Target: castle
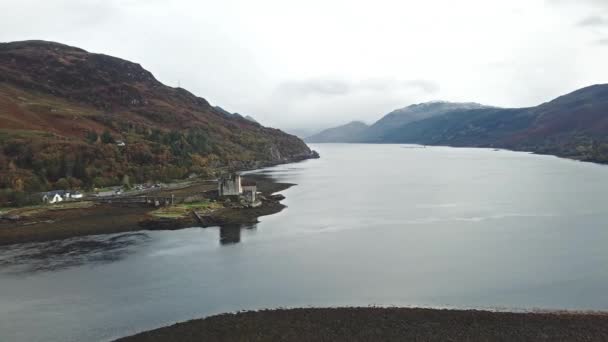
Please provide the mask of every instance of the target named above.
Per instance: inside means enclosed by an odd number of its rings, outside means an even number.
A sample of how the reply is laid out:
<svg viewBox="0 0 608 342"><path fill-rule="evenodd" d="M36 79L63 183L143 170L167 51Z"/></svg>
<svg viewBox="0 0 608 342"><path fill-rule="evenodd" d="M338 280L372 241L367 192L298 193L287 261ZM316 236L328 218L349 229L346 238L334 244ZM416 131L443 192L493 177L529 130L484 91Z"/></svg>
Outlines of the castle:
<svg viewBox="0 0 608 342"><path fill-rule="evenodd" d="M236 196L243 200L251 206L255 206L259 205L257 198L257 184L254 182L246 181L242 181L241 176L237 174L229 174L229 175L222 177L218 180L218 193L220 197L232 196Z"/></svg>

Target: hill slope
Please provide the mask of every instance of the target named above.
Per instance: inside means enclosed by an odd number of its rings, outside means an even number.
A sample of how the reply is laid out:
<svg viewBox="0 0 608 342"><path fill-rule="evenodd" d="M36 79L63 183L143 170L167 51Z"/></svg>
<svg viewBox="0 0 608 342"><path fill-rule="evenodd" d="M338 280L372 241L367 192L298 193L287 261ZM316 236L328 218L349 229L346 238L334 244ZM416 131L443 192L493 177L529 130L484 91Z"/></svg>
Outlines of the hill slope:
<svg viewBox="0 0 608 342"><path fill-rule="evenodd" d="M149 72L137 64L107 55L89 53L82 49L45 41L0 43L0 188L31 191L43 190L51 187L106 186L124 181L137 182L165 180L184 177L193 172L203 174L227 168L239 169L286 162L311 157L311 152L304 142L277 129L267 128L239 116L227 115L204 100L180 88L171 88L161 83Z"/></svg>
<svg viewBox="0 0 608 342"><path fill-rule="evenodd" d="M608 162L608 85L596 85L578 90L536 107L516 109L489 108L465 111L458 111L405 125L387 134L382 142L409 143L417 143L435 145L496 147L550 154L582 160L604 163Z"/></svg>
<svg viewBox="0 0 608 342"><path fill-rule="evenodd" d="M325 143L354 142L359 141L361 134L370 127L366 124L359 121L354 121L345 125L327 129L317 134L310 136L304 140L308 142Z"/></svg>
<svg viewBox="0 0 608 342"><path fill-rule="evenodd" d="M441 101L436 101L412 105L392 111L370 126L365 125L360 122L353 122L349 124L328 129L318 134L309 137L305 139L308 142L316 142L320 143L325 142L383 142L386 135L392 131L410 123L445 114L453 111L485 108L489 107L474 103L456 103Z"/></svg>
<svg viewBox="0 0 608 342"><path fill-rule="evenodd" d="M407 107L396 110L386 115L371 126L365 131L361 137L361 141L372 142L382 142L387 134L392 131L410 123L423 120L448 113L460 110L466 110L479 109L488 107L475 103L456 103L441 101L435 101L424 103L411 105Z"/></svg>

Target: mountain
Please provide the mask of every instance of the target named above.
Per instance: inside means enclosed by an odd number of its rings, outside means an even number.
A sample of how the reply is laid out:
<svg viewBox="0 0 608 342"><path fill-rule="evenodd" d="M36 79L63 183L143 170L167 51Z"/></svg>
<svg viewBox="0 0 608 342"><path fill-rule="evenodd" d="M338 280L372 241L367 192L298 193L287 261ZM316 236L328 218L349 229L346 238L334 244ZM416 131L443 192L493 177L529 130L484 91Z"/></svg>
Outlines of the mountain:
<svg viewBox="0 0 608 342"><path fill-rule="evenodd" d="M247 115L244 117L247 121L248 120L254 123L259 123L256 119L249 115Z"/></svg>
<svg viewBox="0 0 608 342"><path fill-rule="evenodd" d="M355 122L345 125L328 129L305 139L308 142L368 142L372 143L377 142L383 142L387 134L409 123L445 114L453 111L489 108L489 107L474 103L457 103L441 101L434 101L425 103L411 105L403 108L392 111L370 126L365 125L359 122Z"/></svg>
<svg viewBox="0 0 608 342"><path fill-rule="evenodd" d="M232 117L230 116L235 116L241 119L245 119L249 121L254 123L258 123L252 116L248 115L246 115L244 116L238 113L231 113L228 111L219 106L215 106L214 109L227 116Z"/></svg>
<svg viewBox="0 0 608 342"><path fill-rule="evenodd" d="M505 141L512 135L530 125L532 117L526 109L483 108L485 109L461 110L450 112L423 120L413 122L387 132L381 142L386 143L413 143L429 145L472 146L480 146L499 147L501 141Z"/></svg>
<svg viewBox="0 0 608 342"><path fill-rule="evenodd" d="M368 124L358 121L354 121L345 125L327 129L317 134L311 136L305 139L306 142L326 143L341 142L353 142L357 141L363 132L369 128Z"/></svg>
<svg viewBox="0 0 608 342"><path fill-rule="evenodd" d="M412 142L437 145L497 147L551 154L578 159L600 162L608 162L608 93L608 85L594 85L560 97L552 101L531 108L509 109L494 108L455 112L406 125L386 136L385 142Z"/></svg>
<svg viewBox="0 0 608 342"><path fill-rule="evenodd" d="M214 109L224 115L229 116L229 117L234 115L235 114L231 113L228 111L219 106L214 106Z"/></svg>
<svg viewBox="0 0 608 342"><path fill-rule="evenodd" d="M384 131L382 136L371 142L386 143L408 143L470 147L494 147L556 155L580 160L604 163L608 163L608 84L602 84L584 88L535 107L525 108L503 108L479 106L475 105L467 108L457 108L419 120L407 122L401 126ZM360 137L357 141L366 141L366 136Z"/></svg>
<svg viewBox="0 0 608 342"><path fill-rule="evenodd" d="M184 177L192 173L211 174L221 170L249 168L309 158L312 152L302 140L279 130L265 127L239 116L229 115L219 107L212 107L205 99L196 96L184 89L168 87L139 65L119 58L93 53L74 47L46 41L24 41L0 44L0 189L39 191L55 187L99 187L121 183L170 180Z"/></svg>
<svg viewBox="0 0 608 342"><path fill-rule="evenodd" d="M487 107L476 103L456 103L441 101L434 101L425 103L411 105L404 108L395 110L386 115L375 123L364 132L360 139L367 142L382 142L386 133L410 123L445 114L453 111L485 108Z"/></svg>
<svg viewBox="0 0 608 342"><path fill-rule="evenodd" d="M290 134L292 134L304 139L313 135L319 132L321 130L317 128L299 127L287 127L283 129Z"/></svg>

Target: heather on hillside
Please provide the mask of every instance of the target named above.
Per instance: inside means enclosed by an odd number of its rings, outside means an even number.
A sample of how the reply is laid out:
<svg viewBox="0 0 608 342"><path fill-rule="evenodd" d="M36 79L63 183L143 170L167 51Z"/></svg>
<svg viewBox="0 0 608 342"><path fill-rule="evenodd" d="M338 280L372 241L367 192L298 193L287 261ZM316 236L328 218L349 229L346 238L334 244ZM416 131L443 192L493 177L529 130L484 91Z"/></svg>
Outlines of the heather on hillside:
<svg viewBox="0 0 608 342"><path fill-rule="evenodd" d="M64 188L90 188L121 184L166 181L183 178L193 174L206 176L228 169L244 169L308 158L312 152L300 139L276 129L267 128L237 115L228 115L211 106L207 101L182 89L165 86L139 65L114 57L89 53L80 49L50 42L32 41L0 44L0 178L0 188L5 189L1 201L9 201L19 193Z"/></svg>

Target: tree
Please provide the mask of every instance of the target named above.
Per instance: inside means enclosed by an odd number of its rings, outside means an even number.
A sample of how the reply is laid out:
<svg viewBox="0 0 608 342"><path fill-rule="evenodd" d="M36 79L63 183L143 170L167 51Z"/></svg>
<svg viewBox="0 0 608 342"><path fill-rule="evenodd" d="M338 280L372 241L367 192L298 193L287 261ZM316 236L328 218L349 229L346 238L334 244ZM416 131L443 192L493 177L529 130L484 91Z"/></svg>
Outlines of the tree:
<svg viewBox="0 0 608 342"><path fill-rule="evenodd" d="M72 173L75 178L78 178L86 181L87 180L87 176L85 168L86 168L86 164L83 160L82 155L78 154L75 159Z"/></svg>
<svg viewBox="0 0 608 342"><path fill-rule="evenodd" d="M69 180L65 178L61 178L54 184L54 188L62 190L67 190L70 188L70 184Z"/></svg>
<svg viewBox="0 0 608 342"><path fill-rule="evenodd" d="M13 183L13 189L18 192L23 192L24 190L24 183L22 179L21 178L17 178Z"/></svg>
<svg viewBox="0 0 608 342"><path fill-rule="evenodd" d="M111 134L108 130L106 130L102 133L101 138L102 143L106 144L110 144L115 142L114 139Z"/></svg>
<svg viewBox="0 0 608 342"><path fill-rule="evenodd" d="M46 190L46 187L42 181L37 176L33 176L28 178L24 181L24 190L28 192L37 192Z"/></svg>
<svg viewBox="0 0 608 342"><path fill-rule="evenodd" d="M0 170L3 170L8 168L8 160L1 151L0 154Z"/></svg>
<svg viewBox="0 0 608 342"><path fill-rule="evenodd" d="M130 184L130 179L128 175L126 174L125 174L122 179L122 184L124 188L129 189L130 189L131 185Z"/></svg>
<svg viewBox="0 0 608 342"><path fill-rule="evenodd" d="M16 191L11 193L10 197L11 203L12 201L13 206L20 207L33 204L35 203L32 196L30 196L22 192Z"/></svg>
<svg viewBox="0 0 608 342"><path fill-rule="evenodd" d="M97 133L94 131L88 131L86 135L86 140L91 144L92 144L96 143L99 137Z"/></svg>
<svg viewBox="0 0 608 342"><path fill-rule="evenodd" d="M68 177L67 179L69 186L70 189L78 189L82 187L83 183L80 179L73 177Z"/></svg>

